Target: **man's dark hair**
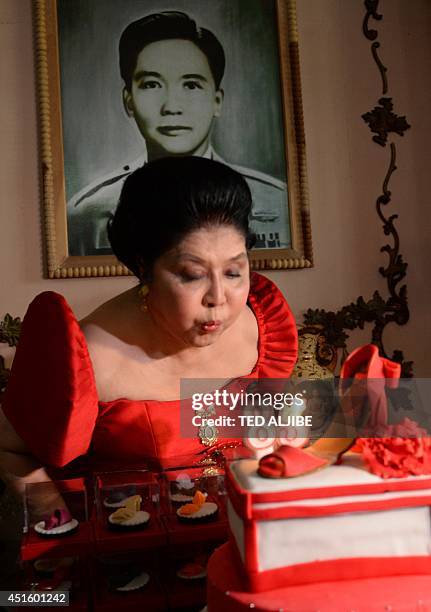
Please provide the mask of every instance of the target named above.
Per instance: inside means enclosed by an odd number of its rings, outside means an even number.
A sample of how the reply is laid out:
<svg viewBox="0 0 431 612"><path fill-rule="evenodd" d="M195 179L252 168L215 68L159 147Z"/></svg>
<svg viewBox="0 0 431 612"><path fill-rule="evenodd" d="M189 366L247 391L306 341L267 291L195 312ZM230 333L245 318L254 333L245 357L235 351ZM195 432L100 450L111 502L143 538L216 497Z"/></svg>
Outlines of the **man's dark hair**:
<svg viewBox="0 0 431 612"><path fill-rule="evenodd" d="M144 47L151 43L163 40L178 39L188 40L194 43L206 56L217 89L219 89L225 67L225 56L223 48L214 34L205 28L199 28L194 20L184 13L175 11L165 11L159 13L151 14L129 24L121 35L119 46L120 72L127 90L131 90L133 74L136 66L138 56Z"/></svg>
<svg viewBox="0 0 431 612"><path fill-rule="evenodd" d="M167 157L150 162L129 175L123 185L118 206L113 216L108 223L108 236L115 255L139 278L146 281L150 279L155 261L162 255L179 244L184 237L191 232L204 227L233 226L245 239L247 248L251 248L254 243L254 237L249 228L249 219L252 203L250 190L244 178L236 171L222 163L196 156L184 157Z"/></svg>

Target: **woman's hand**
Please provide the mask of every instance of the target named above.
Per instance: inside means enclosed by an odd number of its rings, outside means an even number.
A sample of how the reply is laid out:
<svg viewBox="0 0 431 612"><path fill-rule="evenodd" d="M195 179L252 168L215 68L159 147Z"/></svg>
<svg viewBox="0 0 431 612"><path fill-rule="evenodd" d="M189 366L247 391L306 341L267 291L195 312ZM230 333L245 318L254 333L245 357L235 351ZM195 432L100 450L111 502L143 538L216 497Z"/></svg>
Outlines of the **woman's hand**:
<svg viewBox="0 0 431 612"><path fill-rule="evenodd" d="M0 409L0 475L9 488L20 498L24 501L25 497L32 524L49 516L56 509L66 508L66 503L58 491L44 468L37 459L33 457L22 440L17 434ZM31 487L26 489L26 485L38 485Z"/></svg>
<svg viewBox="0 0 431 612"><path fill-rule="evenodd" d="M36 486L27 488L26 503L29 514L30 522L32 525L42 520L48 520L54 512L56 510L68 510L64 500L52 481L40 483Z"/></svg>

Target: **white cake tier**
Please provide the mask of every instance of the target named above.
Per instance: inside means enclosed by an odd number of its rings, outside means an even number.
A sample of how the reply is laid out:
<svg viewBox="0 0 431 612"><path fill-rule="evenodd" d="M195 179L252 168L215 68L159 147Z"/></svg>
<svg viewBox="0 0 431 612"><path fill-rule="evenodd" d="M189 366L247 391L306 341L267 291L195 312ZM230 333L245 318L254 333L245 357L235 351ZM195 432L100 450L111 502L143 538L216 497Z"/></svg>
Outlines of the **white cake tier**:
<svg viewBox="0 0 431 612"><path fill-rule="evenodd" d="M370 473L360 465L360 458L352 455L341 466L332 466L302 477L282 479L266 479L257 475L257 460L240 460L229 466L229 489L228 515L231 530L246 571L253 577L270 572L272 581L283 580L283 568L288 570L291 577L294 566L335 561L339 565L342 559L358 560L387 559L385 572L390 572L390 559L396 559L397 567L395 573L406 573L409 564L400 565L400 559L424 559L428 567L431 551L431 524L430 520L431 486L430 476L385 480ZM358 566L362 573L364 564L359 560ZM301 568L301 580L308 579Z"/></svg>
<svg viewBox="0 0 431 612"><path fill-rule="evenodd" d="M362 463L360 457L354 453L344 454L342 465L334 465L307 475L290 478L281 478L277 479L263 478L257 473L258 462L252 458L232 463L230 467L232 476L236 479L239 485L251 493L264 493L292 491L297 491L305 489L317 489L327 487L378 484L390 484L410 482L417 482L421 480L431 480L431 475L417 476L411 476L400 478L383 479L375 474L370 473Z"/></svg>

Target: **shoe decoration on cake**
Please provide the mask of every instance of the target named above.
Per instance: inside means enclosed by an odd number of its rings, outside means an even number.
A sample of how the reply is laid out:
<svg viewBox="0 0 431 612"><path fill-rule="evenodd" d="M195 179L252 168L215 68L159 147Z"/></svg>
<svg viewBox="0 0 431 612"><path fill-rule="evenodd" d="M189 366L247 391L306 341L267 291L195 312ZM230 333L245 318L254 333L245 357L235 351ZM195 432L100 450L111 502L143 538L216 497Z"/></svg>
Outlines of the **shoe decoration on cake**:
<svg viewBox="0 0 431 612"><path fill-rule="evenodd" d="M54 512L43 520L35 524L34 529L38 534L44 537L59 537L71 534L77 530L79 524L78 520L74 519L67 508L61 508L54 510Z"/></svg>
<svg viewBox="0 0 431 612"><path fill-rule="evenodd" d="M36 560L33 565L34 574L37 580L32 583L33 590L70 590L72 587L72 578L73 567L75 560L71 557L63 558L44 558Z"/></svg>
<svg viewBox="0 0 431 612"><path fill-rule="evenodd" d="M258 473L262 476L268 478L289 478L313 472L329 465L328 460L299 449L287 445L283 445L273 452L260 459Z"/></svg>
<svg viewBox="0 0 431 612"><path fill-rule="evenodd" d="M343 364L340 373L340 394L343 412L347 418L353 418L357 428L370 427L374 428L387 425L388 419L388 413L385 386L389 388L397 388L401 372L401 365L380 356L377 345L368 344L352 351ZM364 410L364 395L366 400L367 410Z"/></svg>
<svg viewBox="0 0 431 612"><path fill-rule="evenodd" d="M193 556L189 561L185 563L177 570L176 575L180 578L186 580L196 580L201 579L206 577L207 573L206 569L207 567L209 555L208 553L201 552Z"/></svg>
<svg viewBox="0 0 431 612"><path fill-rule="evenodd" d="M35 575L39 578L49 578L53 577L56 572L65 568L70 568L74 564L75 560L73 557L65 557L63 558L44 558L38 559L33 563L33 567Z"/></svg>
<svg viewBox="0 0 431 612"><path fill-rule="evenodd" d="M144 528L150 519L150 515L148 512L141 510L141 505L142 499L140 495L136 495L126 499L123 506L108 516L108 520L109 526L114 529L127 530Z"/></svg>
<svg viewBox="0 0 431 612"><path fill-rule="evenodd" d="M109 579L110 588L115 591L121 593L127 593L144 588L148 584L150 577L148 573L142 570L142 568L132 566L132 567L123 570L116 574L112 574Z"/></svg>
<svg viewBox="0 0 431 612"><path fill-rule="evenodd" d="M177 511L178 518L184 522L193 522L195 521L204 522L212 520L217 517L218 509L218 505L214 502L206 502L207 494L198 490L195 494L191 503L188 503L180 507Z"/></svg>
<svg viewBox="0 0 431 612"><path fill-rule="evenodd" d="M341 456L359 440L355 437L346 437L347 432L364 432L364 428L379 428L386 427L388 414L385 386L393 388L397 386L401 368L399 364L379 356L376 345L369 344L353 351L343 364L340 376L340 401L342 413L339 419L333 421L325 436L305 449L296 449L289 446L282 446L276 451L265 456L260 459L258 471L259 475L269 478L289 478L310 473L341 461ZM391 477L391 473L395 474L397 470L384 470L385 462L389 462L389 456L394 454L394 443L399 449L400 443L395 443L391 432L387 439L375 438L362 444L365 459L371 471L378 470L375 474ZM419 454L429 447L424 437L415 440ZM430 461L429 459L419 464L415 462L415 469L426 469L430 471L420 473L431 473ZM412 440L402 440L404 445L412 450ZM408 464L413 460L411 454L403 463Z"/></svg>
<svg viewBox="0 0 431 612"><path fill-rule="evenodd" d="M187 473L182 473L177 476L175 483L171 483L173 487L169 495L170 500L174 503L181 503L192 502L194 495L196 491L196 487L190 477Z"/></svg>
<svg viewBox="0 0 431 612"><path fill-rule="evenodd" d="M190 562L185 564L180 568L178 569L176 573L179 578L186 580L195 580L205 578L207 574L205 567L199 563L195 562Z"/></svg>
<svg viewBox="0 0 431 612"><path fill-rule="evenodd" d="M130 497L136 495L136 486L131 485L119 490L113 490L103 501L104 506L110 508L119 508L124 506L126 500Z"/></svg>

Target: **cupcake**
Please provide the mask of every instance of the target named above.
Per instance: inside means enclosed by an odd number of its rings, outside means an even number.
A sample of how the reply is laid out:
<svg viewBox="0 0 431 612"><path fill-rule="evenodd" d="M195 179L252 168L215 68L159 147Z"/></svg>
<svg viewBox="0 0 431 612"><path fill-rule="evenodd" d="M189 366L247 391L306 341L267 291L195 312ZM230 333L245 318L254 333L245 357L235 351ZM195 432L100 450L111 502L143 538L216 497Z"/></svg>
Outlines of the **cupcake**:
<svg viewBox="0 0 431 612"><path fill-rule="evenodd" d="M37 534L43 537L59 537L71 534L77 530L79 524L77 520L73 518L67 508L56 509L56 510L44 520L40 521L34 525L34 529Z"/></svg>
<svg viewBox="0 0 431 612"><path fill-rule="evenodd" d="M108 516L108 523L111 529L122 530L129 530L140 529L146 526L150 518L150 514L147 512L140 509L142 500L141 496L136 495L126 499L123 506Z"/></svg>
<svg viewBox="0 0 431 612"><path fill-rule="evenodd" d="M181 506L177 511L177 516L180 521L185 523L192 524L198 522L208 522L217 518L218 510L218 505L213 502L206 502L207 494L200 491L197 491L194 496L192 502Z"/></svg>

